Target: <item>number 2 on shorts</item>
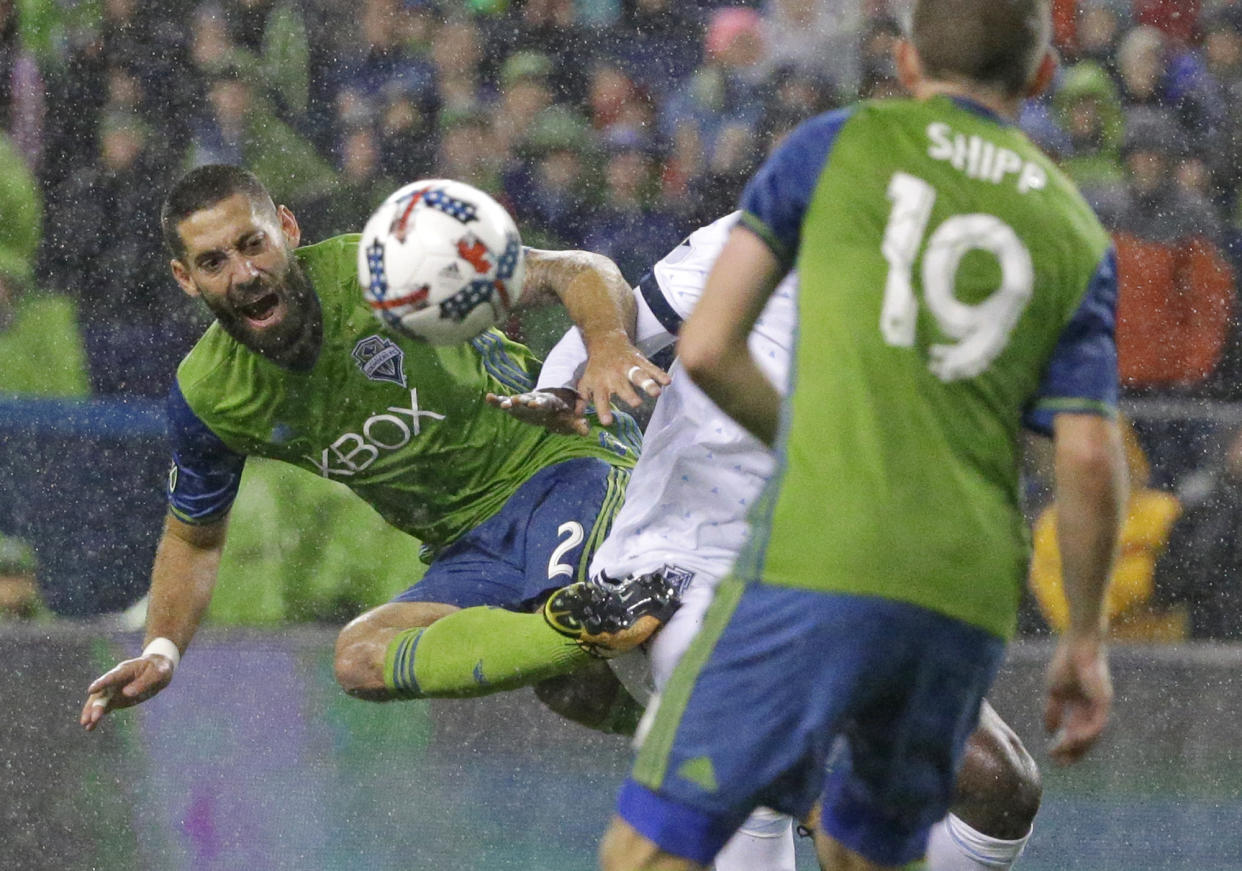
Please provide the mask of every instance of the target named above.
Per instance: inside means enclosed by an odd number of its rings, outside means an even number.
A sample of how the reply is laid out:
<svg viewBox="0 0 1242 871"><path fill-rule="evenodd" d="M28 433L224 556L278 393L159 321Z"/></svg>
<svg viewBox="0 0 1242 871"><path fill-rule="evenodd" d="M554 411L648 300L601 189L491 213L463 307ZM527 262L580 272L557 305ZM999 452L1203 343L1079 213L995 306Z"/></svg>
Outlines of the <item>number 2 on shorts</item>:
<svg viewBox="0 0 1242 871"><path fill-rule="evenodd" d="M584 538L584 531L582 525L575 521L569 521L558 526L558 534L562 539L551 555L548 564L548 579L563 575L571 578L575 575L573 566L560 561L562 556L582 542Z"/></svg>

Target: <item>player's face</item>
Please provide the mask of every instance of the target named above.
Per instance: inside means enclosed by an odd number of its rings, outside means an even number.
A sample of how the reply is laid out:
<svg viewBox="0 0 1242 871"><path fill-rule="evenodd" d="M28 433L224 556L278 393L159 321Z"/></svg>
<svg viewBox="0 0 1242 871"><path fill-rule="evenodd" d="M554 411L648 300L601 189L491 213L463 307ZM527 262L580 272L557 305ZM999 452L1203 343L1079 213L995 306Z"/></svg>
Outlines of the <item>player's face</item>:
<svg viewBox="0 0 1242 871"><path fill-rule="evenodd" d="M185 249L184 259L172 260L173 275L186 293L200 297L228 333L245 346L281 364L299 367L313 361L320 339L321 317L318 299L292 251L300 237L297 221L283 205L274 213L239 193L188 216L177 228Z"/></svg>

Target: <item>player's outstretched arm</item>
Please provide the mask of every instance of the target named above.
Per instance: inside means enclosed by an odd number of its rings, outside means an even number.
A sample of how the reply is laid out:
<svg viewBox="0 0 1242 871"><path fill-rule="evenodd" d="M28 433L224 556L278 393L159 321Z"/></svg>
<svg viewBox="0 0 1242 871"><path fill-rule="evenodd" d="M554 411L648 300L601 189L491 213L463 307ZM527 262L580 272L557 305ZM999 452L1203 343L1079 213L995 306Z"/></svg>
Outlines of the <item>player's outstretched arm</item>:
<svg viewBox="0 0 1242 871"><path fill-rule="evenodd" d="M227 518L203 525L186 524L169 513L156 555L149 598L144 654L120 663L91 683L80 717L81 726L92 731L109 712L138 704L155 695L169 684L181 652L185 650L205 613L213 592L227 528Z"/></svg>
<svg viewBox="0 0 1242 871"><path fill-rule="evenodd" d="M1059 414L1054 423L1056 497L1058 508L1058 541L1062 560L1063 582L1069 610L1069 624L1048 667L1045 726L1054 736L1050 753L1055 762L1066 764L1079 760L1101 735L1110 712L1113 694L1106 657L1105 638L1107 623L1105 596L1124 511L1127 487L1123 450L1116 421L1089 414Z"/></svg>
<svg viewBox="0 0 1242 871"><path fill-rule="evenodd" d="M606 425L612 422L609 406L614 395L632 407L640 406L642 399L637 390L656 397L668 380L667 374L643 355L633 344L636 327L636 307L631 288L614 262L604 256L584 251L553 251L527 248L526 253L526 275L520 305L559 299L580 331L588 352L587 364L577 384L577 391L585 401L594 404L601 422Z"/></svg>

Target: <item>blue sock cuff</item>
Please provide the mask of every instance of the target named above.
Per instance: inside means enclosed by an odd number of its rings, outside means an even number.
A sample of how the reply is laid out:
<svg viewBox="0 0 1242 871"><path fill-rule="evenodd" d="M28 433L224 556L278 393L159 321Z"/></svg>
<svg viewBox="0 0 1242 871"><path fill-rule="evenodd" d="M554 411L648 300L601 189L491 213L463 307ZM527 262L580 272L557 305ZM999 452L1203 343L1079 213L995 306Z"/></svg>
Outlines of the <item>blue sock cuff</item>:
<svg viewBox="0 0 1242 871"><path fill-rule="evenodd" d="M418 627L403 631L393 638L386 650L384 676L386 685L402 698L413 699L423 698L415 673L415 657L416 649L426 627Z"/></svg>

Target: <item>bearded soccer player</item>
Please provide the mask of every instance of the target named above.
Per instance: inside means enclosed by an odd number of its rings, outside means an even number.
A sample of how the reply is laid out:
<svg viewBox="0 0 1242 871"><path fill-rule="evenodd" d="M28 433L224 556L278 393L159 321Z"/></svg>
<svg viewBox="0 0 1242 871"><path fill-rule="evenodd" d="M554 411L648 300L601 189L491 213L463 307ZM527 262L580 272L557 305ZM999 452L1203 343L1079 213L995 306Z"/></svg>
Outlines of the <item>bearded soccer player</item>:
<svg viewBox="0 0 1242 871"><path fill-rule="evenodd" d="M802 816L818 801L817 851L827 869L882 869L921 865L931 828L949 810L962 753L1013 627L1028 556L1018 488L1019 431L1023 424L1053 436L1062 550L1072 617L1050 665L1046 726L1054 732L1053 759L1072 763L1090 748L1105 726L1112 696L1104 649L1103 598L1125 494L1124 469L1116 425L1115 274L1108 236L1070 182L1011 124L1024 97L1038 92L1053 76L1048 5L1040 0L916 0L909 37L896 47L898 70L913 99L861 104L805 122L773 152L743 193L741 223L731 234L680 339L681 364L721 409L778 451L778 470L753 512L751 539L660 698L600 854L605 870L704 868L756 805ZM747 337L780 279L795 265L799 276L798 334L787 406L747 349Z"/></svg>
<svg viewBox="0 0 1242 871"><path fill-rule="evenodd" d="M592 580L555 593L546 606L550 621L572 635L592 637L588 625L615 591L624 595L641 578L660 575L679 589L681 604L646 645L645 653L608 660L639 699L661 691L700 625L715 588L729 572L748 533L747 514L775 469L775 454L725 414L698 389L675 360L645 432L643 452L633 471L625 503L591 565ZM928 871L1000 871L1014 866L1028 839L1040 797L1039 771L1020 740L985 702L977 728L968 742L951 811L932 831L928 854ZM635 344L649 355L672 345L703 291L704 282L738 216L737 212L697 230L656 264L635 290L638 314ZM559 391L573 387L588 355L577 330L571 330L547 356L539 378L539 392L500 399L500 404L530 422L560 428L587 426ZM750 815L713 861L714 871L795 871L795 851L790 817L761 807ZM790 273L771 295L747 341L762 372L782 391L786 388L796 322L796 273ZM640 633L625 636L626 645L639 641Z"/></svg>
<svg viewBox="0 0 1242 871"><path fill-rule="evenodd" d="M144 652L119 664L90 685L80 723L92 730L108 712L143 702L167 686L210 601L234 496L248 454L278 459L347 485L393 525L419 538L437 553L423 579L399 596L353 620L339 635L334 666L345 691L364 699L481 695L573 671L593 659L573 641L554 635L532 611L549 591L582 576L618 505L635 456L633 442L593 425L588 437L547 433L524 425L484 401L488 392L529 390L531 353L493 329L460 346L434 346L385 332L367 308L355 275L357 235L340 236L300 249L298 221L286 207L277 207L256 177L238 167L215 165L192 170L173 187L164 204L162 223L174 277L185 293L201 298L217 320L180 365L168 404L173 451L169 512L153 569ZM638 403L630 377L656 391L668 377L629 344L634 312L629 287L610 260L581 252L528 251L525 301L555 290L592 344L592 369L580 389L594 400L606 424L611 396Z"/></svg>

